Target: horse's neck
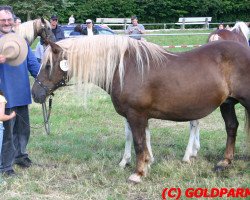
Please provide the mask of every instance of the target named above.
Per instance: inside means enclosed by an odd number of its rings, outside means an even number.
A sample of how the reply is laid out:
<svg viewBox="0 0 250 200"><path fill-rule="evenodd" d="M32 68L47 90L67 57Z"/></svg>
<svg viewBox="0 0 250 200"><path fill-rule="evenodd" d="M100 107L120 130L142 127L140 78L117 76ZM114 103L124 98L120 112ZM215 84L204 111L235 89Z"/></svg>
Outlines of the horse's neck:
<svg viewBox="0 0 250 200"><path fill-rule="evenodd" d="M243 31L241 27L236 27L238 28L233 28L231 31L235 33L240 35L245 38L247 43L248 43L248 36L249 32L247 28L246 31L244 28Z"/></svg>
<svg viewBox="0 0 250 200"><path fill-rule="evenodd" d="M37 36L37 34L35 30L34 31L34 27L33 23L35 22L33 22L33 21L29 23L31 24L24 24L26 23L21 24L20 24L18 28L17 28L13 30L17 33L22 37L26 39L30 45L32 44ZM25 22L27 23L29 22Z"/></svg>

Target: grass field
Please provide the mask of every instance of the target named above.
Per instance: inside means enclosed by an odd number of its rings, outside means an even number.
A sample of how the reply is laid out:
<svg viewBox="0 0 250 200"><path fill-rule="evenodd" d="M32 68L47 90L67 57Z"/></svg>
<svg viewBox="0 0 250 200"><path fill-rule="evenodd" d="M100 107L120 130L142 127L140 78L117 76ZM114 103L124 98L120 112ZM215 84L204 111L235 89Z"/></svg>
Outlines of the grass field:
<svg viewBox="0 0 250 200"><path fill-rule="evenodd" d="M98 87L92 85L93 91L88 95L87 108L84 108L82 97L78 96L72 86L63 88L55 92L51 117L51 134L46 136L42 123L43 119L41 105L33 103L30 107L31 125L33 126L30 141L28 148L30 156L34 163L32 167L25 170L15 166L15 169L19 175L18 177L5 179L5 183L0 186L0 199L7 200L38 200L49 199L54 200L69 199L134 200L150 200L161 199L162 190L167 187L177 187L183 190L192 187L197 188L250 187L249 157L246 156L246 136L243 130L244 126L244 109L241 105L236 106L238 119L240 124L237 137L235 159L230 168L219 174L213 172L214 165L223 157L226 140L226 134L223 121L218 109L210 115L200 120L201 136L201 149L198 154L198 158L187 164L181 162L189 137L189 122L181 123L151 119L149 123L152 134L151 139L155 162L152 166L148 177L143 179L143 183L137 185L127 182L127 179L135 167L135 158L134 151L131 165L124 170L120 169L118 164L122 157L124 149L124 119L116 113L111 102L109 95ZM205 43L207 37L197 36L183 38L171 36L171 39L167 38L158 41L161 45L180 44L178 40L184 41L188 44ZM157 38L146 38L151 42ZM171 44L170 40L177 42ZM186 199L183 195L181 199Z"/></svg>

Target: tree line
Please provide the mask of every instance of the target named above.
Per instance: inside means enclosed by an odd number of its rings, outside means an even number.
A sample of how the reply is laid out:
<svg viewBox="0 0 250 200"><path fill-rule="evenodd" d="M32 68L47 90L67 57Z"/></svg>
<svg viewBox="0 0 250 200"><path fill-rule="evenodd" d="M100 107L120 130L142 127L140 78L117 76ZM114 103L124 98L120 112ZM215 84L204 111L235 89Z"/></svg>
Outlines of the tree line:
<svg viewBox="0 0 250 200"><path fill-rule="evenodd" d="M207 16L212 17L212 22L225 22L246 21L250 21L250 1L248 0L191 0L193 1L185 0L110 0L32 0L27 0L23 1L17 0L1 0L1 5L9 5L13 6L14 12L18 16L24 21L37 18L42 16L48 19L52 14L56 14L60 19L60 23L67 23L69 17L73 14L76 20L76 23L82 23L89 18L94 19L103 17L110 18L117 18L130 17L133 15L137 15L141 23L176 23L179 17L203 17Z"/></svg>

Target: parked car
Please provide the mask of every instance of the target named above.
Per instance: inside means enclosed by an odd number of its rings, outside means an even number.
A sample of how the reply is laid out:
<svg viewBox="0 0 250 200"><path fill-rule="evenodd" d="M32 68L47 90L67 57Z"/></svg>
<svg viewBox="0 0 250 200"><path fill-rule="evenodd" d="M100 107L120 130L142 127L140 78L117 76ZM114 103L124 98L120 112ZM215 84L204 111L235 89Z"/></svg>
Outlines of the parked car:
<svg viewBox="0 0 250 200"><path fill-rule="evenodd" d="M101 25L94 25L94 26L97 30L99 34L104 35L112 35L117 34L109 28L105 26L105 27ZM71 32L73 32L76 25L77 24L74 24L70 25L62 25L60 26L61 28L64 32L64 34L66 38L69 37ZM83 24L81 25L83 29L84 28L86 27L86 24Z"/></svg>

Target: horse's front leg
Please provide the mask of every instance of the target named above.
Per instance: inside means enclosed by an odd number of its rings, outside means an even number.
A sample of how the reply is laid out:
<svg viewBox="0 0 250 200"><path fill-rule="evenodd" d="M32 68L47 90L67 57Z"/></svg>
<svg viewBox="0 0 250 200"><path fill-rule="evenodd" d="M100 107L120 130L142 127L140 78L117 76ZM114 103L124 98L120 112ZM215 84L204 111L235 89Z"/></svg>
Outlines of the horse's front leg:
<svg viewBox="0 0 250 200"><path fill-rule="evenodd" d="M190 158L192 157L196 157L197 155L197 153L200 147L199 132L199 121L197 120L192 120L194 121L190 121L190 135L188 144L183 159L184 162L190 163Z"/></svg>
<svg viewBox="0 0 250 200"><path fill-rule="evenodd" d="M236 104L232 101L233 102L229 101L228 102L224 103L220 106L221 113L223 118L225 122L227 134L227 140L226 145L225 156L223 160L222 160L216 165L215 170L218 171L222 170L229 166L231 163L234 157L235 145L237 130L239 124L237 119L234 106Z"/></svg>
<svg viewBox="0 0 250 200"><path fill-rule="evenodd" d="M147 147L146 140L146 133L145 135L147 124L148 126L148 121L146 117L136 112L130 112L127 116L128 121L131 128L133 137L134 145L136 156L136 168L135 173L130 176L129 179L131 181L137 183L141 182L141 178L142 176L146 176L148 168L148 165L150 161L150 155Z"/></svg>

